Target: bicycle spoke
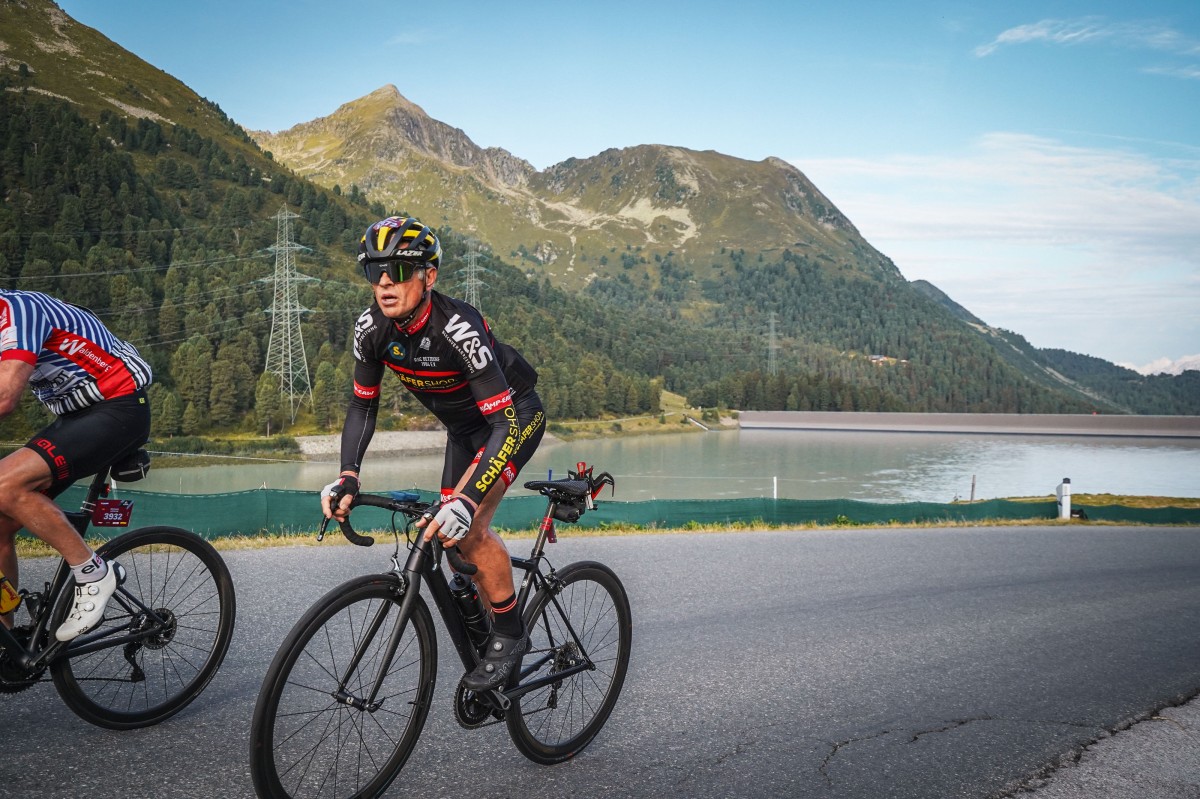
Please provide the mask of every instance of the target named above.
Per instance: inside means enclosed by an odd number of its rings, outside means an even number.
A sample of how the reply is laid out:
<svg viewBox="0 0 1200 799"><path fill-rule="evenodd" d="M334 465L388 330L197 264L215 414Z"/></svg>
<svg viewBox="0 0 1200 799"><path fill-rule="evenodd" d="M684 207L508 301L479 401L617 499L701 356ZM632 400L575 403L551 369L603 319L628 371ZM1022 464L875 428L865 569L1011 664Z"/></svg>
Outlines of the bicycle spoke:
<svg viewBox="0 0 1200 799"><path fill-rule="evenodd" d="M428 702L420 699L432 689L432 626L424 605L409 621L390 663L385 663L387 644L395 625L398 600L389 586L367 578L363 585L332 593L328 610L316 605L289 635L290 657L268 674L255 714L253 729L269 728L266 757L255 760L253 773L256 784L276 785L266 793L309 799L363 794L375 795L392 777L408 754L423 723ZM379 681L377 696L369 695ZM261 716L269 706L269 717Z"/></svg>

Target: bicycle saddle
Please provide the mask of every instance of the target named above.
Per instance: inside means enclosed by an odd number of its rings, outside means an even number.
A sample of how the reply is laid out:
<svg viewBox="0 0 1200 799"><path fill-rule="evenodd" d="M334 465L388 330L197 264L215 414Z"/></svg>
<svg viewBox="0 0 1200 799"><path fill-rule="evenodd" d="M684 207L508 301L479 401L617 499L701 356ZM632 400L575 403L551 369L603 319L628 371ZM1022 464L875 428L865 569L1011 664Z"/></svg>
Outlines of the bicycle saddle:
<svg viewBox="0 0 1200 799"><path fill-rule="evenodd" d="M110 474L113 479L119 482L133 482L144 478L150 469L150 457L145 449L138 449L136 452L111 465Z"/></svg>
<svg viewBox="0 0 1200 799"><path fill-rule="evenodd" d="M524 484L525 488L549 496L555 495L562 498L581 499L587 496L590 492L588 483L584 480L577 480L568 479L564 480L547 480L529 481Z"/></svg>

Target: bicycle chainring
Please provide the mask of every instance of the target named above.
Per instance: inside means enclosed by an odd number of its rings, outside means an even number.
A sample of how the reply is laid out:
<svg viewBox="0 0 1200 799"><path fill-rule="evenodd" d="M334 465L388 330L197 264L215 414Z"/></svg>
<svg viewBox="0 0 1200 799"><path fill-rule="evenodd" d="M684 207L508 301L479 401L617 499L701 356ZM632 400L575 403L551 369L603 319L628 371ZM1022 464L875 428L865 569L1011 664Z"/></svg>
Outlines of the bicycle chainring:
<svg viewBox="0 0 1200 799"><path fill-rule="evenodd" d="M44 673L44 668L32 673L13 662L5 650L0 650L0 694L15 694L27 689L39 681ZM30 632L28 628L18 627L12 631L23 645L27 645Z"/></svg>
<svg viewBox="0 0 1200 799"><path fill-rule="evenodd" d="M503 714L486 702L481 700L473 691L466 689L460 680L456 688L454 699L455 718L459 725L465 729L474 729L503 720Z"/></svg>

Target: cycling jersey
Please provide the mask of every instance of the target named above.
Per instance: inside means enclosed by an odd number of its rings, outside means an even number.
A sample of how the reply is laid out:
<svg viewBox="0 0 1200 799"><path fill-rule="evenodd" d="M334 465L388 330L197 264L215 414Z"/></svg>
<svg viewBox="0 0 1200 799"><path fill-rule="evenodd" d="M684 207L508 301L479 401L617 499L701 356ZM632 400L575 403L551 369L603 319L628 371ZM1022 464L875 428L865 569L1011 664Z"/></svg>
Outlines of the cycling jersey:
<svg viewBox="0 0 1200 799"><path fill-rule="evenodd" d="M446 426L448 435L447 462L448 472L452 453L466 447L475 452L470 479L461 493L477 504L498 480L508 486L536 447L544 427L544 412L534 389L538 374L513 347L497 342L480 313L469 304L432 290L426 307L403 327L384 315L376 302L357 319L354 332L355 364L353 394L342 437L342 469L358 472L374 429L384 369L392 371L415 397ZM457 480L461 473L443 479Z"/></svg>
<svg viewBox="0 0 1200 799"><path fill-rule="evenodd" d="M35 367L30 379L30 386L38 400L56 415L77 411L103 401L130 395L149 384L153 378L151 368L132 345L116 337L89 311L39 292L0 290L0 360L20 360Z"/></svg>

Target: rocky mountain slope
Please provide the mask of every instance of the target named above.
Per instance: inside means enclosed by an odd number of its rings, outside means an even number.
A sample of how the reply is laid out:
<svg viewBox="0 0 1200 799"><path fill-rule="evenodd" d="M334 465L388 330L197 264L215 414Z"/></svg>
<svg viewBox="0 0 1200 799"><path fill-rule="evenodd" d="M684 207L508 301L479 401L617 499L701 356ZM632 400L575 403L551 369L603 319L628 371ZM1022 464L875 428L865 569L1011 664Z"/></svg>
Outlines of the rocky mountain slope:
<svg viewBox="0 0 1200 799"><path fill-rule="evenodd" d="M392 86L386 86L321 118L278 133L253 132L254 139L277 159L322 185L356 186L391 209L409 211L436 225L447 225L487 243L500 257L511 257L563 284L576 285L674 253L702 269L728 251L778 252L788 248L814 253L831 264L900 279L895 266L863 239L850 221L796 168L775 157L757 163L713 152L657 145L608 150L589 158L573 158L540 171L502 149L477 147L463 131L433 119Z"/></svg>

